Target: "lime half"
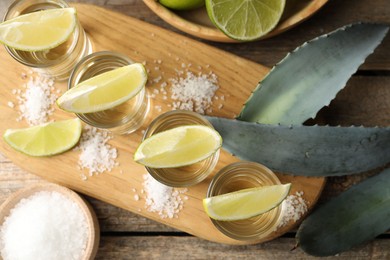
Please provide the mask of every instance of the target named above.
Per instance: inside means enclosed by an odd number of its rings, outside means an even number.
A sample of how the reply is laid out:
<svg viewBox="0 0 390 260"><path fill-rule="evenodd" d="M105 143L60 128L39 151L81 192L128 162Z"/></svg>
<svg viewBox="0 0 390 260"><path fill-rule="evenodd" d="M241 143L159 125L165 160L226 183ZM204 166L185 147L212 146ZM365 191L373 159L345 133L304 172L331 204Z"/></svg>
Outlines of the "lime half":
<svg viewBox="0 0 390 260"><path fill-rule="evenodd" d="M78 113L87 113L96 112L112 108L125 102L140 92L145 85L147 80L147 74L143 65L139 63L135 63L130 65L118 68L98 75L80 83L63 94L57 101L57 105L62 109L69 112Z"/></svg>
<svg viewBox="0 0 390 260"><path fill-rule="evenodd" d="M224 194L203 199L203 205L205 210L209 217L217 220L228 221L240 220L250 218L264 213L276 207L285 199L289 192L291 184L276 185L245 189L234 192Z"/></svg>
<svg viewBox="0 0 390 260"><path fill-rule="evenodd" d="M58 154L66 151L72 148L79 141L82 131L82 126L81 121L77 118L74 119L52 122L41 125L20 129L7 129L3 136L4 140L13 148L28 155L35 156L48 156Z"/></svg>
<svg viewBox="0 0 390 260"><path fill-rule="evenodd" d="M206 4L207 12L211 20L216 26L219 29L229 37L241 41L250 41L258 39L270 32L278 23L283 13L286 0L206 0Z"/></svg>
<svg viewBox="0 0 390 260"><path fill-rule="evenodd" d="M8 46L19 50L30 51L41 51L53 48L65 42L70 36L76 27L77 23L76 10L73 8L60 8L58 9L51 9L25 14L6 21L0 24L0 42Z"/></svg>
<svg viewBox="0 0 390 260"><path fill-rule="evenodd" d="M193 164L207 158L216 152L222 146L222 139L218 132L208 126L198 125L191 125L187 126L181 126L153 135L142 142L134 155L134 160L139 163L152 168L164 168L179 167Z"/></svg>

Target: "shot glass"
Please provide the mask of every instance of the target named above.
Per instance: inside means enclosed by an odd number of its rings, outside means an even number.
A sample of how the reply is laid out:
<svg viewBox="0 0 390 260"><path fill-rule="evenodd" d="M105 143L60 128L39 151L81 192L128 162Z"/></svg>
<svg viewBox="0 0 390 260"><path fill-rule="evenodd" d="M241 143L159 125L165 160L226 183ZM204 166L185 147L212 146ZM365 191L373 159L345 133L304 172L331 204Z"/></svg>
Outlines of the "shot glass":
<svg viewBox="0 0 390 260"><path fill-rule="evenodd" d="M213 171L218 161L220 151L218 149L216 152L207 158L197 163L187 166L172 168L155 168L145 167L151 176L161 183L173 187L188 187L201 182ZM197 113L189 111L179 110L174 110L162 114L153 120L147 129L143 137L143 140L157 133L181 126L188 125L204 125L213 128L213 126L203 117Z"/></svg>
<svg viewBox="0 0 390 260"><path fill-rule="evenodd" d="M211 197L244 189L265 186L281 184L276 175L268 168L260 164L252 162L240 161L226 166L219 171L213 178L209 186L207 193L207 197ZM237 240L258 242L265 241L268 235L277 230L277 228L283 216L284 206L282 202L279 206L265 213L248 219L235 221L219 221L211 218L211 220L217 229L229 237Z"/></svg>
<svg viewBox="0 0 390 260"><path fill-rule="evenodd" d="M22 51L6 46L5 47L8 53L17 61L22 64L43 75L51 77L59 81L65 80L69 77L70 73L77 62L83 57L92 52L92 45L79 21L76 28L67 41L56 47L45 51ZM5 14L3 21L25 14L37 11L56 8L66 8L70 6L63 0L15 0L9 7Z"/></svg>
<svg viewBox="0 0 390 260"><path fill-rule="evenodd" d="M150 102L145 86L138 94L122 104L106 110L90 113L76 114L82 121L91 126L101 129L107 130L115 134L128 134L137 130L143 123L147 116L150 106ZM93 53L83 58L75 67L70 76L68 83L68 89L72 88L83 81L103 73L114 69L132 64L134 62L125 55L116 52L108 51L103 51L99 52Z"/></svg>

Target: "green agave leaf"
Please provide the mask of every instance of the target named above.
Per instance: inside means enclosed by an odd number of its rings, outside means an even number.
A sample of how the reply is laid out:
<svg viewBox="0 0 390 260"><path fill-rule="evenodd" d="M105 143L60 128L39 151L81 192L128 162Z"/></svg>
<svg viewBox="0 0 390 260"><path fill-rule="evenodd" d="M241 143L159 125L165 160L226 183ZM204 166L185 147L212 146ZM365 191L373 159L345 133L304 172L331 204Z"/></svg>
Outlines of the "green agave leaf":
<svg viewBox="0 0 390 260"><path fill-rule="evenodd" d="M269 125L215 117L206 117L223 138L223 147L232 154L242 159L261 163L275 171L296 175L311 176L333 176L357 173L375 169L390 163L390 127L341 127L319 126L293 126Z"/></svg>
<svg viewBox="0 0 390 260"><path fill-rule="evenodd" d="M297 233L297 237L299 245L303 250L309 254L317 256L328 256L336 254L368 241L385 232L390 229L390 169L387 169L379 174L366 180L344 192L337 197L329 201L317 209L303 221Z"/></svg>
<svg viewBox="0 0 390 260"><path fill-rule="evenodd" d="M268 124L301 124L309 118L313 118L322 107L328 105L338 92L343 88L350 77L381 42L388 30L388 26L384 25L359 23L343 27L329 34L324 35L305 43L286 56L280 63L276 65L258 85L246 103L237 119L244 121L257 122Z"/></svg>

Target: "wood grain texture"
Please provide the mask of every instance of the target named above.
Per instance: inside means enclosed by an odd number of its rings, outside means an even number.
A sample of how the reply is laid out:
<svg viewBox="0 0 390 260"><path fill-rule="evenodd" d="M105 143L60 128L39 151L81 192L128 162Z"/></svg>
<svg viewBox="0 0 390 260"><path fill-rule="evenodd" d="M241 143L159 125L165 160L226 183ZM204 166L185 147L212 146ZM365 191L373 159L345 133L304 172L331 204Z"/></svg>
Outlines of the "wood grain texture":
<svg viewBox="0 0 390 260"><path fill-rule="evenodd" d="M258 81L268 72L268 68L173 33L114 12L90 5L76 4L79 20L92 41L95 51L112 50L123 53L135 61L142 62L146 61L146 66L149 71L149 92L159 88L154 79L160 77L167 79L174 78L177 70L183 69L183 64L190 66L193 73L215 73L218 77L219 90L216 95L223 95L226 99L221 110L213 102L213 115L231 118L240 112L241 107ZM186 194L190 199L185 202L184 208L177 219L161 219L159 215L142 209L144 200L135 201L131 189L142 190L144 167L130 159L141 141L142 131L153 118L165 111L172 110L167 106L172 100L164 100L161 94L152 99L153 106L160 109L152 109L148 120L141 129L130 135L118 136L111 140L112 145L118 149L119 156L117 160L120 165L111 172L98 175L83 181L80 177L81 172L77 168L78 152L72 151L48 158L32 158L16 152L2 140L0 148L13 162L32 173L90 196L147 217L191 234L213 241L231 244L257 243L276 238L297 224L292 223L276 231L266 238L248 242L236 241L225 236L215 228L203 209L202 202L213 174L223 167L238 160L222 150L216 169L204 182L190 188ZM0 128L3 133L6 128L20 128L26 123L14 121L18 113L7 105L7 101L12 99L12 84L22 84L20 75L23 67L12 60L3 50L0 54L2 66L10 68L0 72L0 83L6 87L2 93L1 104L2 113L0 119L3 123ZM293 183L291 192L302 191L310 209L314 206L323 188L325 182L324 178L309 178L278 175L283 183L289 182ZM54 117L59 119L74 117L74 115L57 110ZM57 85L64 91L66 87L63 83Z"/></svg>
<svg viewBox="0 0 390 260"><path fill-rule="evenodd" d="M275 260L296 259L305 260L320 259L319 257L311 257L298 248L291 252L296 242L294 238L283 238L257 245L235 246L234 247L205 241L194 237L165 236L153 237L146 236L128 237L116 237L106 236L102 238L102 245L99 249L96 259L181 259L224 259L267 260L271 259ZM390 255L388 248L390 244L388 240L379 240L379 239L368 245L364 245L357 247L350 251L339 254L334 257L325 257L321 259L362 260L370 259L375 260L380 260L389 259Z"/></svg>

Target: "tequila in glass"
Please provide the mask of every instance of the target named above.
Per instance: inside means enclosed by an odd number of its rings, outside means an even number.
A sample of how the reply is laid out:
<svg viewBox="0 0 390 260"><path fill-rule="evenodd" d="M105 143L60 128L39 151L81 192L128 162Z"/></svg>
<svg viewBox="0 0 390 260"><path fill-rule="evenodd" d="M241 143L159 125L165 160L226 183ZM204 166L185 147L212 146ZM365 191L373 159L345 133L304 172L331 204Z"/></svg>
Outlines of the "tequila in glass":
<svg viewBox="0 0 390 260"><path fill-rule="evenodd" d="M260 164L252 162L242 161L228 165L220 170L213 178L209 186L207 193L207 197L211 197L244 189L265 186L276 185L280 184L280 182L276 175L268 168ZM226 235L236 240L260 242L265 240L272 232L276 230L283 216L284 205L282 202L279 206L265 213L245 220L229 221L222 221L211 219L216 228Z"/></svg>
<svg viewBox="0 0 390 260"><path fill-rule="evenodd" d="M17 50L9 46L5 46L8 53L18 62L31 68L41 74L55 78L57 80L66 80L76 63L83 57L92 52L92 46L85 32L81 26L80 22L78 22L77 26L67 41L56 47L45 51L25 51ZM64 0L16 0L9 7L3 19L5 21L16 17L25 14L42 10L57 8L65 8L70 7Z"/></svg>
<svg viewBox="0 0 390 260"><path fill-rule="evenodd" d="M110 109L91 113L76 114L81 120L90 125L101 129L108 130L116 134L127 134L136 131L143 123L147 116L150 105L149 99L145 87L138 93L138 94L127 101ZM70 76L68 83L68 89L72 88L83 81L108 71L132 64L134 62L126 56L120 53L108 51L102 51L100 52L93 53L83 58L75 67Z"/></svg>
<svg viewBox="0 0 390 260"><path fill-rule="evenodd" d="M157 168L145 167L151 176L161 183L173 187L186 187L194 185L204 180L213 170L218 162L219 154L219 150L207 158L197 163L187 166L172 168ZM147 129L144 135L143 140L157 133L181 126L188 125L204 125L213 128L213 126L203 117L197 113L189 111L175 110L168 112L162 114L153 120Z"/></svg>

